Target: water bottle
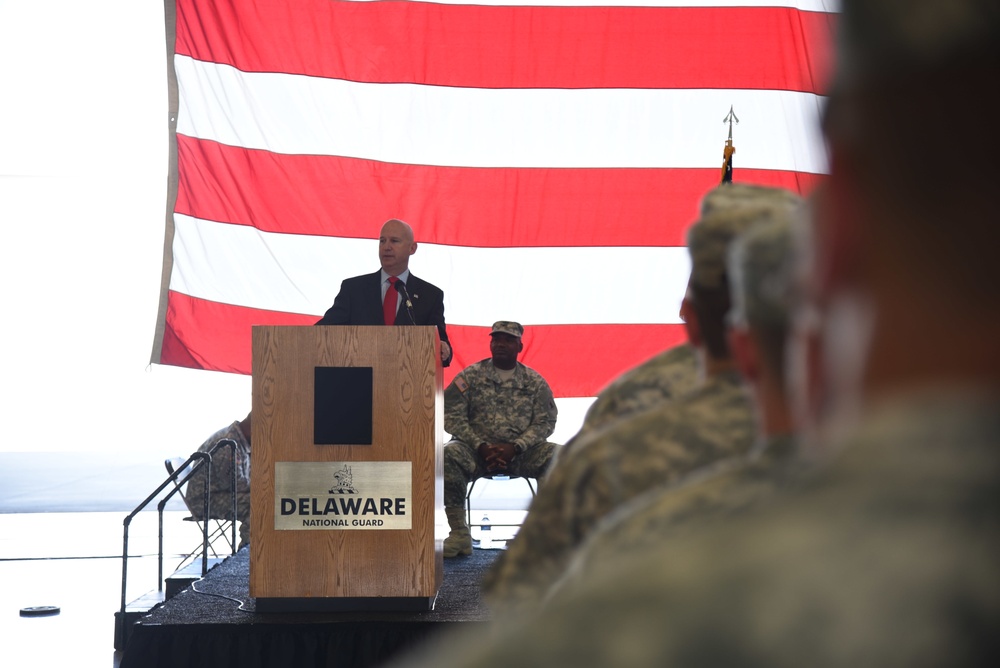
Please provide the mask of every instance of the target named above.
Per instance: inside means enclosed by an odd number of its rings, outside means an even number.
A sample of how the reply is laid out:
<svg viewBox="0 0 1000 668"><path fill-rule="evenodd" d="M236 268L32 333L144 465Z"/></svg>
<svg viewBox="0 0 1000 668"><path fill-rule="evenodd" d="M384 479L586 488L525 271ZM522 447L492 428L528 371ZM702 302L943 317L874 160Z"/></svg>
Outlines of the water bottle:
<svg viewBox="0 0 1000 668"><path fill-rule="evenodd" d="M492 549L493 544L490 521L487 515L485 513L481 521L480 532L480 549Z"/></svg>

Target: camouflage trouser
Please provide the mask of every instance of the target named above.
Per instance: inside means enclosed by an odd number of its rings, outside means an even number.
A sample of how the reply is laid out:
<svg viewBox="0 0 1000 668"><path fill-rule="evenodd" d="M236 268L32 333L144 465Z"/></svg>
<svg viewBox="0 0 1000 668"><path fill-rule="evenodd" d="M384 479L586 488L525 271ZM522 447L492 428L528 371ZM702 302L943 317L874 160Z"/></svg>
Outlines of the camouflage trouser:
<svg viewBox="0 0 1000 668"><path fill-rule="evenodd" d="M454 440L444 445L444 502L446 508L464 508L467 489L469 483L488 474L484 461L473 447L461 441ZM522 453L514 457L509 466L506 474L512 476L528 477L539 479L543 477L559 446L554 443L544 442L528 448Z"/></svg>

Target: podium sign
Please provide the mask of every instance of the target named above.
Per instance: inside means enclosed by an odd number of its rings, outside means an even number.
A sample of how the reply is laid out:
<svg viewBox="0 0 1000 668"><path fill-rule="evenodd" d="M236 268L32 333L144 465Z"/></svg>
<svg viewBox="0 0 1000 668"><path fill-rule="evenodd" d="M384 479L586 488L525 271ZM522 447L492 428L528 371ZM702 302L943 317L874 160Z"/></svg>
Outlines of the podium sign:
<svg viewBox="0 0 1000 668"><path fill-rule="evenodd" d="M326 326L302 327L257 326L253 327L253 365L250 590L259 611L366 610L430 610L442 582L442 541L448 530L443 510L443 380L436 327Z"/></svg>
<svg viewBox="0 0 1000 668"><path fill-rule="evenodd" d="M411 504L412 500L412 467L410 462L277 462L275 470L275 530L295 530L339 527L357 529L387 530L412 528Z"/></svg>

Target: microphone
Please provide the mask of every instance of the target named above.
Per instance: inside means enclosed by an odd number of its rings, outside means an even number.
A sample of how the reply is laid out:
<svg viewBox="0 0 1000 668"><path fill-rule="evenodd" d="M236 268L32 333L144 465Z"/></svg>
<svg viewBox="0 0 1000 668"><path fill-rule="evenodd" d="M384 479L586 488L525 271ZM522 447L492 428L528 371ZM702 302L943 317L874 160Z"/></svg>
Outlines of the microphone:
<svg viewBox="0 0 1000 668"><path fill-rule="evenodd" d="M412 303L409 296L404 282L398 279L394 284L395 289L402 295L407 312L412 325L416 325L415 319L412 308Z"/></svg>

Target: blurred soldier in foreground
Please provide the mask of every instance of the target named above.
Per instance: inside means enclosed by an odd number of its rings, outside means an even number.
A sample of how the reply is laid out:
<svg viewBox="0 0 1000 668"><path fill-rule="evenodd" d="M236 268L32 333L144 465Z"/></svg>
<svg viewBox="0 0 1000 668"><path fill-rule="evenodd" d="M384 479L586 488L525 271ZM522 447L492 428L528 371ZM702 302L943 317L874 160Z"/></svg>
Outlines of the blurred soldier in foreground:
<svg viewBox="0 0 1000 668"><path fill-rule="evenodd" d="M994 0L842 0L838 71L825 125L831 151L830 202L816 218L815 296L827 356L838 368L836 402L857 408L835 460L801 484L738 518L714 518L686 539L626 563L621 560L553 602L542 615L495 629L490 641L450 642L447 656L461 657L460 665L691 666L993 666L1000 660L1000 361L1000 264L996 258L996 186L1000 173L973 120L997 107L1000 60L1000 7ZM422 665L448 665L439 653Z"/></svg>
<svg viewBox="0 0 1000 668"><path fill-rule="evenodd" d="M445 391L445 429L454 439L444 447L444 492L445 508L451 531L444 543L444 557L472 554L472 540L465 514L466 489L470 482L483 476L495 474L540 478L544 475L557 449L556 444L545 441L555 430L557 411L550 387L541 375L516 360L522 349L523 327L517 322L499 321L493 325L490 337L491 357L469 366L456 376Z"/></svg>
<svg viewBox="0 0 1000 668"><path fill-rule="evenodd" d="M663 402L682 396L698 385L698 370L694 348L686 342L660 353L618 377L602 390L587 412L580 430L560 451L560 456L564 456L575 442L588 438L591 434L622 418L647 410Z"/></svg>
<svg viewBox="0 0 1000 668"><path fill-rule="evenodd" d="M662 352L613 380L598 396L589 409L579 432L559 452L560 457L566 456L573 443L587 438L593 432L599 430L620 419L652 408L663 402L680 397L701 384L695 348L688 341ZM701 202L700 215L706 215L755 201L763 193L760 187L743 184L735 184L724 188L715 188ZM692 316L692 304L689 292L681 306L681 320L686 323ZM786 199L791 207L797 203L796 197L789 191L770 191L770 196L778 200Z"/></svg>
<svg viewBox="0 0 1000 668"><path fill-rule="evenodd" d="M484 594L494 609L512 612L535 605L562 574L572 554L603 517L622 504L652 488L672 482L710 463L748 452L755 436L750 402L732 360L726 340L725 317L731 303L724 264L730 243L741 231L788 213L794 205L786 191L756 187L735 188L740 203L710 211L690 228L687 241L692 263L685 309L690 313L685 328L698 356L703 379L698 388L673 401L661 401L651 409L616 421L578 442L558 462L531 505L524 523L505 554L494 565L483 581ZM713 191L712 199L730 195ZM721 186L717 191L726 191L732 186Z"/></svg>
<svg viewBox="0 0 1000 668"><path fill-rule="evenodd" d="M785 353L790 321L789 308L792 291L793 213L785 217L750 229L732 244L728 266L733 306L730 315L730 349L753 399L758 435L753 448L747 456L723 460L682 479L680 483L651 490L608 516L579 550L555 590L577 586L614 558L662 543L679 540L714 515L741 513L793 481L810 469L811 459L802 457L793 430L790 408L785 388Z"/></svg>

